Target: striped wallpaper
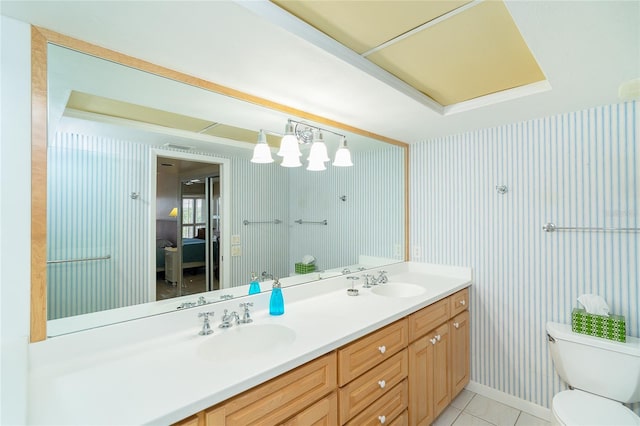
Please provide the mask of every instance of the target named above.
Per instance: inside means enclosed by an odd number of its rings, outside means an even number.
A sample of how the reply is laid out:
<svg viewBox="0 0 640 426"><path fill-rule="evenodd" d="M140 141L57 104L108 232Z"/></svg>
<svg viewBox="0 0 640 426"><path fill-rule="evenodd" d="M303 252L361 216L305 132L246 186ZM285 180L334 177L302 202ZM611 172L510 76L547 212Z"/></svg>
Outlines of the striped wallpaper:
<svg viewBox="0 0 640 426"><path fill-rule="evenodd" d="M254 164L245 159L232 159L232 212L231 234L240 236L242 255L231 258L231 266L232 286L247 285L250 281L252 271L259 275L264 271L280 277L288 275L289 231L288 206L289 202L287 169L274 164ZM243 224L244 219L251 222L270 221L280 219L282 224Z"/></svg>
<svg viewBox="0 0 640 426"><path fill-rule="evenodd" d="M140 265L148 265L148 200L144 198L148 191L148 147L130 142L91 136L58 133L48 148L47 260L80 259L110 255L111 259L74 263L49 264L47 268L48 318L53 319L140 303L147 300L146 269ZM135 200L130 197L131 192L137 192L142 196Z"/></svg>
<svg viewBox="0 0 640 426"><path fill-rule="evenodd" d="M607 300L613 313L626 316L628 335L640 336L640 261L639 233L543 232L541 228L548 220L559 226L640 227L640 214L638 200L640 185L638 167L640 152L639 104L635 102L607 106L426 141L411 147L411 248L423 252L412 260L473 267L474 283L471 293L472 381L549 408L553 395L564 388L554 370L548 351L545 330L546 321L570 322L570 310L577 305L577 296L586 293L597 293ZM496 190L496 185L506 185L509 191L502 196Z"/></svg>
<svg viewBox="0 0 640 426"><path fill-rule="evenodd" d="M291 268L307 254L315 256L318 270L330 269L358 263L358 256L362 255L402 259L403 253L394 253L394 246L404 247L404 156L401 148L391 146L383 150L353 154L353 167L346 168L327 166L327 170L322 172L310 172L300 168L291 170L290 189L291 198L290 209L291 224L290 263ZM306 221L327 220L327 225L293 223L299 219ZM345 194L346 201L339 200Z"/></svg>

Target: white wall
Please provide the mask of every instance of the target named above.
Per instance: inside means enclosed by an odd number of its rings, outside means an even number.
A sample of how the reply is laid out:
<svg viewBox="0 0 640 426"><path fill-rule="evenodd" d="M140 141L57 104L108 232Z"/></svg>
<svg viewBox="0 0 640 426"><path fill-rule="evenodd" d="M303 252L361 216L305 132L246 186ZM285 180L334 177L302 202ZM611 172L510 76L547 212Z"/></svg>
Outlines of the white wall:
<svg viewBox="0 0 640 426"><path fill-rule="evenodd" d="M411 147L411 244L422 250L421 261L473 267L475 284L471 287L472 381L549 408L552 396L564 387L554 370L548 352L545 328L546 321L570 323L570 313L579 294L598 293L607 300L613 313L626 316L628 335L640 336L640 233L559 232L546 234L541 227L549 220L560 226L639 227L640 163L640 104L628 103L606 106L432 140ZM502 196L496 192L495 185L506 185L509 191Z"/></svg>
<svg viewBox="0 0 640 426"><path fill-rule="evenodd" d="M30 246L30 64L30 28L27 24L0 16L1 38L1 96L0 183L0 306L0 423L5 425L26 423L27 397L27 375L28 365L27 346L29 330Z"/></svg>

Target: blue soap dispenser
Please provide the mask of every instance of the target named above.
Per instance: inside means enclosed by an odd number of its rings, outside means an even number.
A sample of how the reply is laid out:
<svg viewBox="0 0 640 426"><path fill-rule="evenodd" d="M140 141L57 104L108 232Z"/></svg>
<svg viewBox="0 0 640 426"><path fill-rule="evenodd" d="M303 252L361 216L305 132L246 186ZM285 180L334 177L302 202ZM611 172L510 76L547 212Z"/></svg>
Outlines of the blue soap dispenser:
<svg viewBox="0 0 640 426"><path fill-rule="evenodd" d="M257 276L253 271L251 274L251 280L248 294L250 295L260 293L261 290L260 287Z"/></svg>
<svg viewBox="0 0 640 426"><path fill-rule="evenodd" d="M280 315L284 314L284 301L282 293L281 285L277 276L274 281L269 304L269 311L270 315Z"/></svg>

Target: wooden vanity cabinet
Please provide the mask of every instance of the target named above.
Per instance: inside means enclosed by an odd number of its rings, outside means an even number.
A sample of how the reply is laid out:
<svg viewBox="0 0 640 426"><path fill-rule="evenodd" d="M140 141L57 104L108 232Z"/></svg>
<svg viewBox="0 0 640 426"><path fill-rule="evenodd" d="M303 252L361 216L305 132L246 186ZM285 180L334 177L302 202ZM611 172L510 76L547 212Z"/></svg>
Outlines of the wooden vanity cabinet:
<svg viewBox="0 0 640 426"><path fill-rule="evenodd" d="M323 400L328 394L335 393L337 372L336 353L332 352L232 398L221 404L208 409L204 411L204 426L243 426L257 424L273 425L291 421L295 424L305 419L314 418L320 419L325 418L329 421L336 411L331 398Z"/></svg>
<svg viewBox="0 0 640 426"><path fill-rule="evenodd" d="M409 358L409 425L430 425L469 381L469 340L468 290L464 289L445 299L429 306L409 316L410 329L415 333L410 333ZM459 314L451 319L454 312ZM429 331L424 333L430 327Z"/></svg>
<svg viewBox="0 0 640 426"><path fill-rule="evenodd" d="M465 311L453 318L450 322L451 344L451 384L452 398L458 395L470 380L470 341L469 312Z"/></svg>
<svg viewBox="0 0 640 426"><path fill-rule="evenodd" d="M430 425L469 381L469 334L468 289L464 289L419 311L367 335L332 352L176 424L182 426L275 425L344 425L353 426L382 424L396 426Z"/></svg>

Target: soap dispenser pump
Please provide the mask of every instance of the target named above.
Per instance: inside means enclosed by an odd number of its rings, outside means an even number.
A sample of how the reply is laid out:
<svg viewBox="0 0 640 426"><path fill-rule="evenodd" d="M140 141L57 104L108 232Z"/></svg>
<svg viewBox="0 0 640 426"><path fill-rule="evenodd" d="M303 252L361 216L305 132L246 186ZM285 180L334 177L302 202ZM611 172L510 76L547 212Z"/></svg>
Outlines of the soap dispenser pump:
<svg viewBox="0 0 640 426"><path fill-rule="evenodd" d="M282 293L281 285L277 276L274 281L269 304L269 311L270 315L280 315L284 314L284 301Z"/></svg>
<svg viewBox="0 0 640 426"><path fill-rule="evenodd" d="M260 293L261 290L260 287L257 276L253 271L251 274L251 278L249 290L248 294L250 295Z"/></svg>

